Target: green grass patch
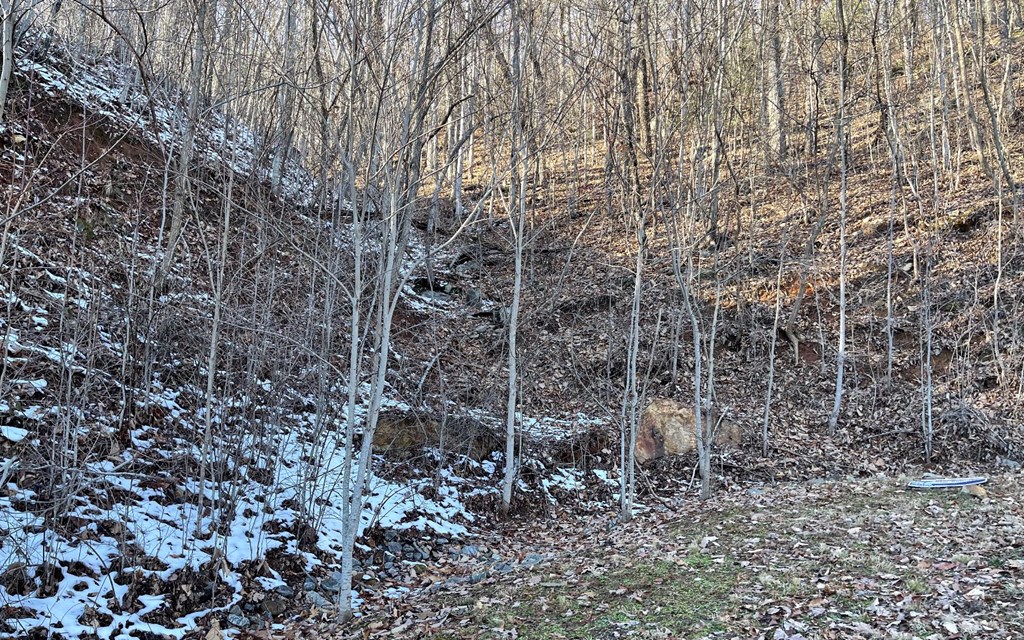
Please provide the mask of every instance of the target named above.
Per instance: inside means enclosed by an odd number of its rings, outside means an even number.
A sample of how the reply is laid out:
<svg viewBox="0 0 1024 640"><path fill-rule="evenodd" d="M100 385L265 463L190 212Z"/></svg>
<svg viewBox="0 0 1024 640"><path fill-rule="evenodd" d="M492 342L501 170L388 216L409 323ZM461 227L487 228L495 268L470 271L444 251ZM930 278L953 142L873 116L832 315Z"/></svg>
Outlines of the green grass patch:
<svg viewBox="0 0 1024 640"><path fill-rule="evenodd" d="M462 608L470 622L465 628L478 638L481 629L516 629L518 637L533 640L578 639L602 639L637 633L641 636L684 638L699 637L724 628L716 621L722 613L737 606L731 596L737 580L738 567L726 558L717 558L694 552L682 557L648 562L619 568L599 576L588 575L576 582L542 580L536 584L522 586L513 594L515 602L508 606L479 606L496 593L489 588L472 598L463 598L448 604Z"/></svg>

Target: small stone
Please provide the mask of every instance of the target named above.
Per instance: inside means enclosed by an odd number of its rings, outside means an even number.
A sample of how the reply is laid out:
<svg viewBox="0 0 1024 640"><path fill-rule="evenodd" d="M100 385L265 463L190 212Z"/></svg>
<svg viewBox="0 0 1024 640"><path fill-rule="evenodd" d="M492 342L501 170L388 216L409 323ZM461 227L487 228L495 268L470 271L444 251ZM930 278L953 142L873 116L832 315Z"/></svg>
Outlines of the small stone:
<svg viewBox="0 0 1024 640"><path fill-rule="evenodd" d="M277 586L273 589L274 593L284 598L293 598L295 595L295 591L289 585L286 584ZM314 587L315 589L315 582Z"/></svg>
<svg viewBox="0 0 1024 640"><path fill-rule="evenodd" d="M438 538L435 540L435 544L441 546L450 544L450 541L446 538Z"/></svg>
<svg viewBox="0 0 1024 640"><path fill-rule="evenodd" d="M540 564L545 560L544 556L539 554L531 553L526 556L521 563L521 566L528 569Z"/></svg>
<svg viewBox="0 0 1024 640"><path fill-rule="evenodd" d="M488 576L488 572L476 572L471 575L469 579L469 584L477 584L485 580Z"/></svg>
<svg viewBox="0 0 1024 640"><path fill-rule="evenodd" d="M317 583L314 579L307 577L303 583L303 590L308 591L316 591L317 587Z"/></svg>
<svg viewBox="0 0 1024 640"><path fill-rule="evenodd" d="M339 572L335 572L330 576L322 581L320 587L325 591L331 593L339 593L341 590L341 575Z"/></svg>
<svg viewBox="0 0 1024 640"><path fill-rule="evenodd" d="M287 601L281 598L267 597L262 602L262 608L268 613L273 616L279 615L287 609Z"/></svg>
<svg viewBox="0 0 1024 640"><path fill-rule="evenodd" d="M237 604L236 604L231 607L229 611L229 615L235 615L242 616L243 612L242 608Z"/></svg>
<svg viewBox="0 0 1024 640"><path fill-rule="evenodd" d="M477 557L480 553L479 549L473 545L466 545L461 548L461 554L470 557Z"/></svg>
<svg viewBox="0 0 1024 640"><path fill-rule="evenodd" d="M321 594L315 591L310 591L305 594L305 600L307 604L320 609L328 609L333 608L333 603Z"/></svg>
<svg viewBox="0 0 1024 640"><path fill-rule="evenodd" d="M227 621L229 625L236 628L243 629L248 627L250 623L248 618L243 615L233 614L229 614L227 617Z"/></svg>
<svg viewBox="0 0 1024 640"><path fill-rule="evenodd" d="M499 562L494 565L494 570L499 573L505 574L510 573L514 570L513 566L505 562Z"/></svg>
<svg viewBox="0 0 1024 640"><path fill-rule="evenodd" d="M398 557L402 555L404 549L402 544L395 541L387 543L386 547L386 551L392 555Z"/></svg>
<svg viewBox="0 0 1024 640"><path fill-rule="evenodd" d="M387 541L393 541L397 539L397 533L392 530L386 530L384 533L384 539Z"/></svg>

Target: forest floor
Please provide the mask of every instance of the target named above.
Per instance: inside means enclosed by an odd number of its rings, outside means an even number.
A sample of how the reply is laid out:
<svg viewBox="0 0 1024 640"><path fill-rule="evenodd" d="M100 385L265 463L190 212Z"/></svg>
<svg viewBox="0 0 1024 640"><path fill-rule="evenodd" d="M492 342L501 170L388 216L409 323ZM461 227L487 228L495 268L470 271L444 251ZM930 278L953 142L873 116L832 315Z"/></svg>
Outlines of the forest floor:
<svg viewBox="0 0 1024 640"><path fill-rule="evenodd" d="M503 556L545 558L537 563L524 562L511 571L481 571L484 560L462 566L469 579L459 585L413 591L403 600L382 603L343 632L309 621L285 637L303 637L314 628L330 637L485 638L830 638L1015 638L1024 635L1024 508L1020 475L992 476L984 498L956 491L906 491L904 478L883 477L844 481L816 481L736 488L703 502L687 498L661 502L625 526L609 527L613 513L596 514L582 520L552 520L495 533L495 545L504 540ZM424 584L431 584L431 566L421 566Z"/></svg>
<svg viewBox="0 0 1024 640"><path fill-rule="evenodd" d="M396 315L386 434L412 435L409 442L381 446L382 454L359 551L360 619L338 628L328 588L339 560L341 508L337 437L319 437L317 402L293 346L274 337L304 335L303 297L314 285L312 264L297 264L289 248L298 237L315 249L323 236L310 173L294 166L270 215L239 221L229 274L248 282L248 239L267 232L273 236L260 278L289 277L272 313L249 329L250 309L272 306L237 286L226 325L224 362L242 362L261 349L260 379L251 380L246 366L224 371L217 402L231 418L216 446L235 471L216 490L233 501L217 521L201 512L207 492L197 491L204 420L209 407L205 370L212 313L207 242L217 233L222 207L216 180L201 192L167 296L138 296L159 256L166 166L160 141L176 135L174 104L155 105L149 127L138 127L146 100L119 100L121 71L112 61L81 68L72 57L19 66L11 127L0 142L0 165L12 201L33 202L14 221L0 268L0 298L8 308L0 323L0 471L14 472L0 494L0 637L271 638L873 638L1024 638L1024 518L1020 476L993 475L988 497L903 490L920 459L922 402L933 402L937 472L1018 456L1023 446L1022 298L999 293L1024 290L1024 243L1009 239L998 255L1010 215L975 166L935 204L893 199L887 165L879 169L863 126L851 163L849 224L850 350L842 414L836 438L821 437L835 383L840 228L833 214L818 231L805 188L772 175L758 180L751 194L723 191L722 211L738 224L720 250L701 241L700 260L733 266L701 285L732 292L723 307L715 359L717 407L751 429L746 448L719 466L726 481L706 503L683 489L692 469L684 459L647 466L662 497L642 496L648 506L629 524L617 527L607 479L616 477L616 429L632 304L631 237L604 204L600 167L583 176L576 190L540 192L519 329L522 413L531 482L517 490L526 505L508 522L493 522L500 459L487 455L503 441L507 343L500 312L511 298L514 261L508 220L492 220L438 256L431 275L410 272ZM651 397L688 398L693 355L669 254L667 226L653 228L641 343ZM250 200L263 204L269 167L260 164L256 135L246 134L232 154L247 159ZM198 135L197 167L222 167L225 123L214 121ZM65 439L76 443L82 490L52 480L66 469ZM795 308L801 341L791 349L777 323ZM302 495L323 515L316 532L302 528ZM772 457L755 454L767 405ZM439 457L442 424L466 436ZM192 531L228 531L224 552ZM927 292L916 268L924 256L934 261ZM484 455L456 470L457 452L481 448ZM565 436L565 456L543 441L552 431ZM807 162L798 170L809 185L824 179ZM929 386L922 383L924 353L933 353ZM1020 157L1024 137L1014 135L1007 148ZM138 326L148 326L146 340L128 340ZM795 302L803 277L808 282L803 306ZM902 223L890 239L890 215Z"/></svg>

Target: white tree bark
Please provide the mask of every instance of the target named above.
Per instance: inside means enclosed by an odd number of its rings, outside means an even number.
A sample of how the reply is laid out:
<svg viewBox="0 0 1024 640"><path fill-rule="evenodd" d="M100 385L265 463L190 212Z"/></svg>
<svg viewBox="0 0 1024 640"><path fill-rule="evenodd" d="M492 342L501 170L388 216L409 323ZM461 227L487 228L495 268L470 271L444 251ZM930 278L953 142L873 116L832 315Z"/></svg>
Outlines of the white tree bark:
<svg viewBox="0 0 1024 640"><path fill-rule="evenodd" d="M7 94L13 70L14 44L14 25L15 21L14 6L14 0L0 0L0 30L2 30L2 50L3 60L0 69L0 127L4 126L4 117Z"/></svg>
<svg viewBox="0 0 1024 640"><path fill-rule="evenodd" d="M510 507L515 478L515 451L518 372L517 334L523 276L523 255L526 225L526 181L528 169L528 158L523 108L523 71L520 5L516 1L513 5L513 46L512 59L513 91L511 120L513 129L512 144L513 148L511 173L514 177L515 195L511 200L509 208L514 237L514 283L507 328L508 333L506 427L501 509L502 515L508 515Z"/></svg>

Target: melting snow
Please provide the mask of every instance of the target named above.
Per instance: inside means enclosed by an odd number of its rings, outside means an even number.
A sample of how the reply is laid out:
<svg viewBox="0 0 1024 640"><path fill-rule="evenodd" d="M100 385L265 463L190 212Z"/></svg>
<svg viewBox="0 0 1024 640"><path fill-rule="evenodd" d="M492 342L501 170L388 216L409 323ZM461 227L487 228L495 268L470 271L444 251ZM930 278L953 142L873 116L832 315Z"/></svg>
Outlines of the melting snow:
<svg viewBox="0 0 1024 640"><path fill-rule="evenodd" d="M30 433L25 429L7 425L0 425L0 436L12 442L20 442Z"/></svg>

